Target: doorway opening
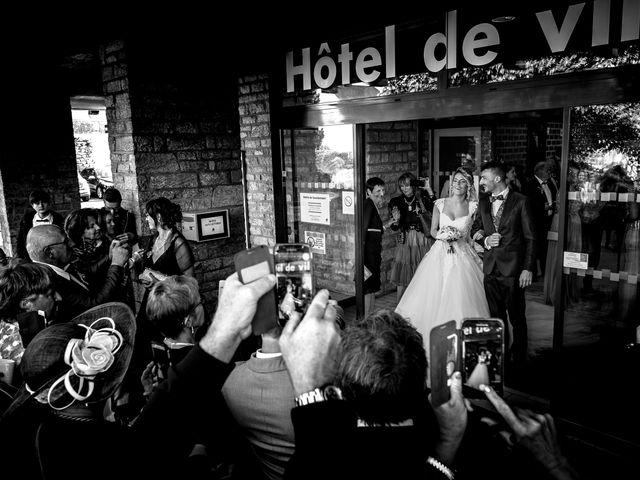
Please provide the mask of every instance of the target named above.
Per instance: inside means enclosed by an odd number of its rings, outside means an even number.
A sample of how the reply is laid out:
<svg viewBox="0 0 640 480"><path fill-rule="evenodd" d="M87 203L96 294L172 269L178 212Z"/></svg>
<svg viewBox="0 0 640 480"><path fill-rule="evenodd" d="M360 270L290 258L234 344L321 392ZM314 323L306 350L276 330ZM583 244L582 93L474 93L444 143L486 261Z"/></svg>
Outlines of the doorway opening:
<svg viewBox="0 0 640 480"><path fill-rule="evenodd" d="M106 189L113 187L113 179L108 138L108 134L105 101L104 97L82 96L71 98L71 106L79 187L79 193L83 208L100 208L102 204L102 198Z"/></svg>

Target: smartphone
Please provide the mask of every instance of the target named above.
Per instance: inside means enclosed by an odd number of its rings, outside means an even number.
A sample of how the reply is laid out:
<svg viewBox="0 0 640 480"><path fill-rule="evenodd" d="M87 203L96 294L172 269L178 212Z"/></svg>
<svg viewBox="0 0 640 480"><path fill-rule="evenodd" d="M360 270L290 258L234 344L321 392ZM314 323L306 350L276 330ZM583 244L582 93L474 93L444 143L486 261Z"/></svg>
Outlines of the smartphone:
<svg viewBox="0 0 640 480"><path fill-rule="evenodd" d="M478 388L480 384L490 385L501 397L503 395L504 361L505 341L503 320L496 318L464 318L461 326L462 356L463 393L466 398L486 399L485 394Z"/></svg>
<svg viewBox="0 0 640 480"><path fill-rule="evenodd" d="M459 335L455 320L452 320L436 326L431 329L429 341L429 348L430 356L429 360L430 376L431 402L434 408L450 400L450 395L449 380L454 372L458 370L459 364Z"/></svg>
<svg viewBox="0 0 640 480"><path fill-rule="evenodd" d="M282 326L288 319L290 314L296 311L304 314L312 300L314 293L312 263L312 253L309 245L302 243L282 243L276 245L274 249L274 259L277 282L276 287L279 319Z"/></svg>
<svg viewBox="0 0 640 480"><path fill-rule="evenodd" d="M163 378L166 378L170 364L168 349L165 345L154 341L152 341L151 344L152 357L153 361L157 364L160 371L162 372Z"/></svg>
<svg viewBox="0 0 640 480"><path fill-rule="evenodd" d="M267 246L261 245L249 249L238 252L234 257L235 268L240 281L244 284L248 284L266 275L274 273L273 255ZM275 288L265 294L259 299L255 315L252 321L252 333L255 335L260 335L274 328L278 323L278 315L276 305L276 299Z"/></svg>
<svg viewBox="0 0 640 480"><path fill-rule="evenodd" d="M425 177L419 177L419 179L421 182L422 187L426 188L427 187L429 186L429 178Z"/></svg>

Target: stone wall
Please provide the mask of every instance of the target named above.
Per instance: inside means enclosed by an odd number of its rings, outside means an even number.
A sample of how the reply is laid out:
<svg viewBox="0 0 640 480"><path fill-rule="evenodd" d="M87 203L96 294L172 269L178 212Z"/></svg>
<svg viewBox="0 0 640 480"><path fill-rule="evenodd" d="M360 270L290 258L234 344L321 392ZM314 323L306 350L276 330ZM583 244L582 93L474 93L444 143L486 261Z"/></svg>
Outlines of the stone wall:
<svg viewBox="0 0 640 480"><path fill-rule="evenodd" d="M209 310L214 312L218 293L218 282L233 272L233 255L244 246L244 219L237 108L235 82L227 77L221 78L198 62L183 62L184 58L194 53L178 42L172 51L165 51L162 44L114 42L104 47L101 53L114 186L122 191L125 205L136 213L140 233L147 242L151 233L143 217L146 201L163 196L180 205L183 212L229 209L230 237L201 243L189 242L196 259L195 269L201 293Z"/></svg>
<svg viewBox="0 0 640 480"><path fill-rule="evenodd" d="M275 227L274 206L271 127L269 96L269 81L267 75L253 75L240 78L238 86L238 105L241 149L245 151L246 165L246 186L247 192L248 214L250 221L249 242L250 246L261 245L274 245L276 237Z"/></svg>

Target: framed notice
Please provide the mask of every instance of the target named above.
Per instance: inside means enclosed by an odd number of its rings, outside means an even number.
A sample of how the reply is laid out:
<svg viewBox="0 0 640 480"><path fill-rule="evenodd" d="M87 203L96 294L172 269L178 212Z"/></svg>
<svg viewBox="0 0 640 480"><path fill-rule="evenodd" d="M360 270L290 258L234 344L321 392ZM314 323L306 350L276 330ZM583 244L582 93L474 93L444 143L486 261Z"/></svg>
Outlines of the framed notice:
<svg viewBox="0 0 640 480"><path fill-rule="evenodd" d="M300 193L300 204L301 220L302 222L326 225L330 225L330 204L331 194L316 193Z"/></svg>
<svg viewBox="0 0 640 480"><path fill-rule="evenodd" d="M183 213L182 232L186 239L200 242L230 237L229 218L229 212L226 208L225 210L202 212L187 212Z"/></svg>

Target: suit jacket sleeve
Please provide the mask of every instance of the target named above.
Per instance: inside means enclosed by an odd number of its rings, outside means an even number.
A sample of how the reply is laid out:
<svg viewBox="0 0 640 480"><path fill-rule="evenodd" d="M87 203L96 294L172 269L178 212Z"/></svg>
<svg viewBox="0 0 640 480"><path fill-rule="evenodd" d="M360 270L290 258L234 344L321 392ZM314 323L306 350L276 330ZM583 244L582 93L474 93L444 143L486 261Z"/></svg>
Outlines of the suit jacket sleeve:
<svg viewBox="0 0 640 480"><path fill-rule="evenodd" d="M374 214L375 207L370 199L366 199L364 205L364 242L366 243L368 239L368 229Z"/></svg>
<svg viewBox="0 0 640 480"><path fill-rule="evenodd" d="M124 274L123 266L111 265L108 270L102 289L93 295L86 291L81 291L74 289L63 289L59 292L62 297L66 309L71 312L81 312L98 305L111 301L117 301L116 297ZM58 282L59 285L70 283L65 281L64 283Z"/></svg>
<svg viewBox="0 0 640 480"><path fill-rule="evenodd" d="M484 240L485 236L483 223L481 211L481 205L478 201L478 206L476 211L474 220L472 225L470 234L472 239L473 239L483 247L484 247ZM479 231L481 235L476 236Z"/></svg>
<svg viewBox="0 0 640 480"><path fill-rule="evenodd" d="M538 247L536 240L536 232L532 205L529 197L525 197L522 206L521 218L522 228L525 244L525 254L524 258L523 269L534 272L535 271L536 251Z"/></svg>
<svg viewBox="0 0 640 480"><path fill-rule="evenodd" d="M144 455L154 464L166 467L174 463L179 466L189 454L195 442L203 440L195 436L200 424L212 425L215 429L212 436L227 435L221 425L228 425L227 419L222 417L230 415L228 410L216 408L215 398L221 395L221 388L234 365L222 362L204 351L200 346L196 344L183 360L169 369L167 379L158 386L132 425L132 429L140 440Z"/></svg>

